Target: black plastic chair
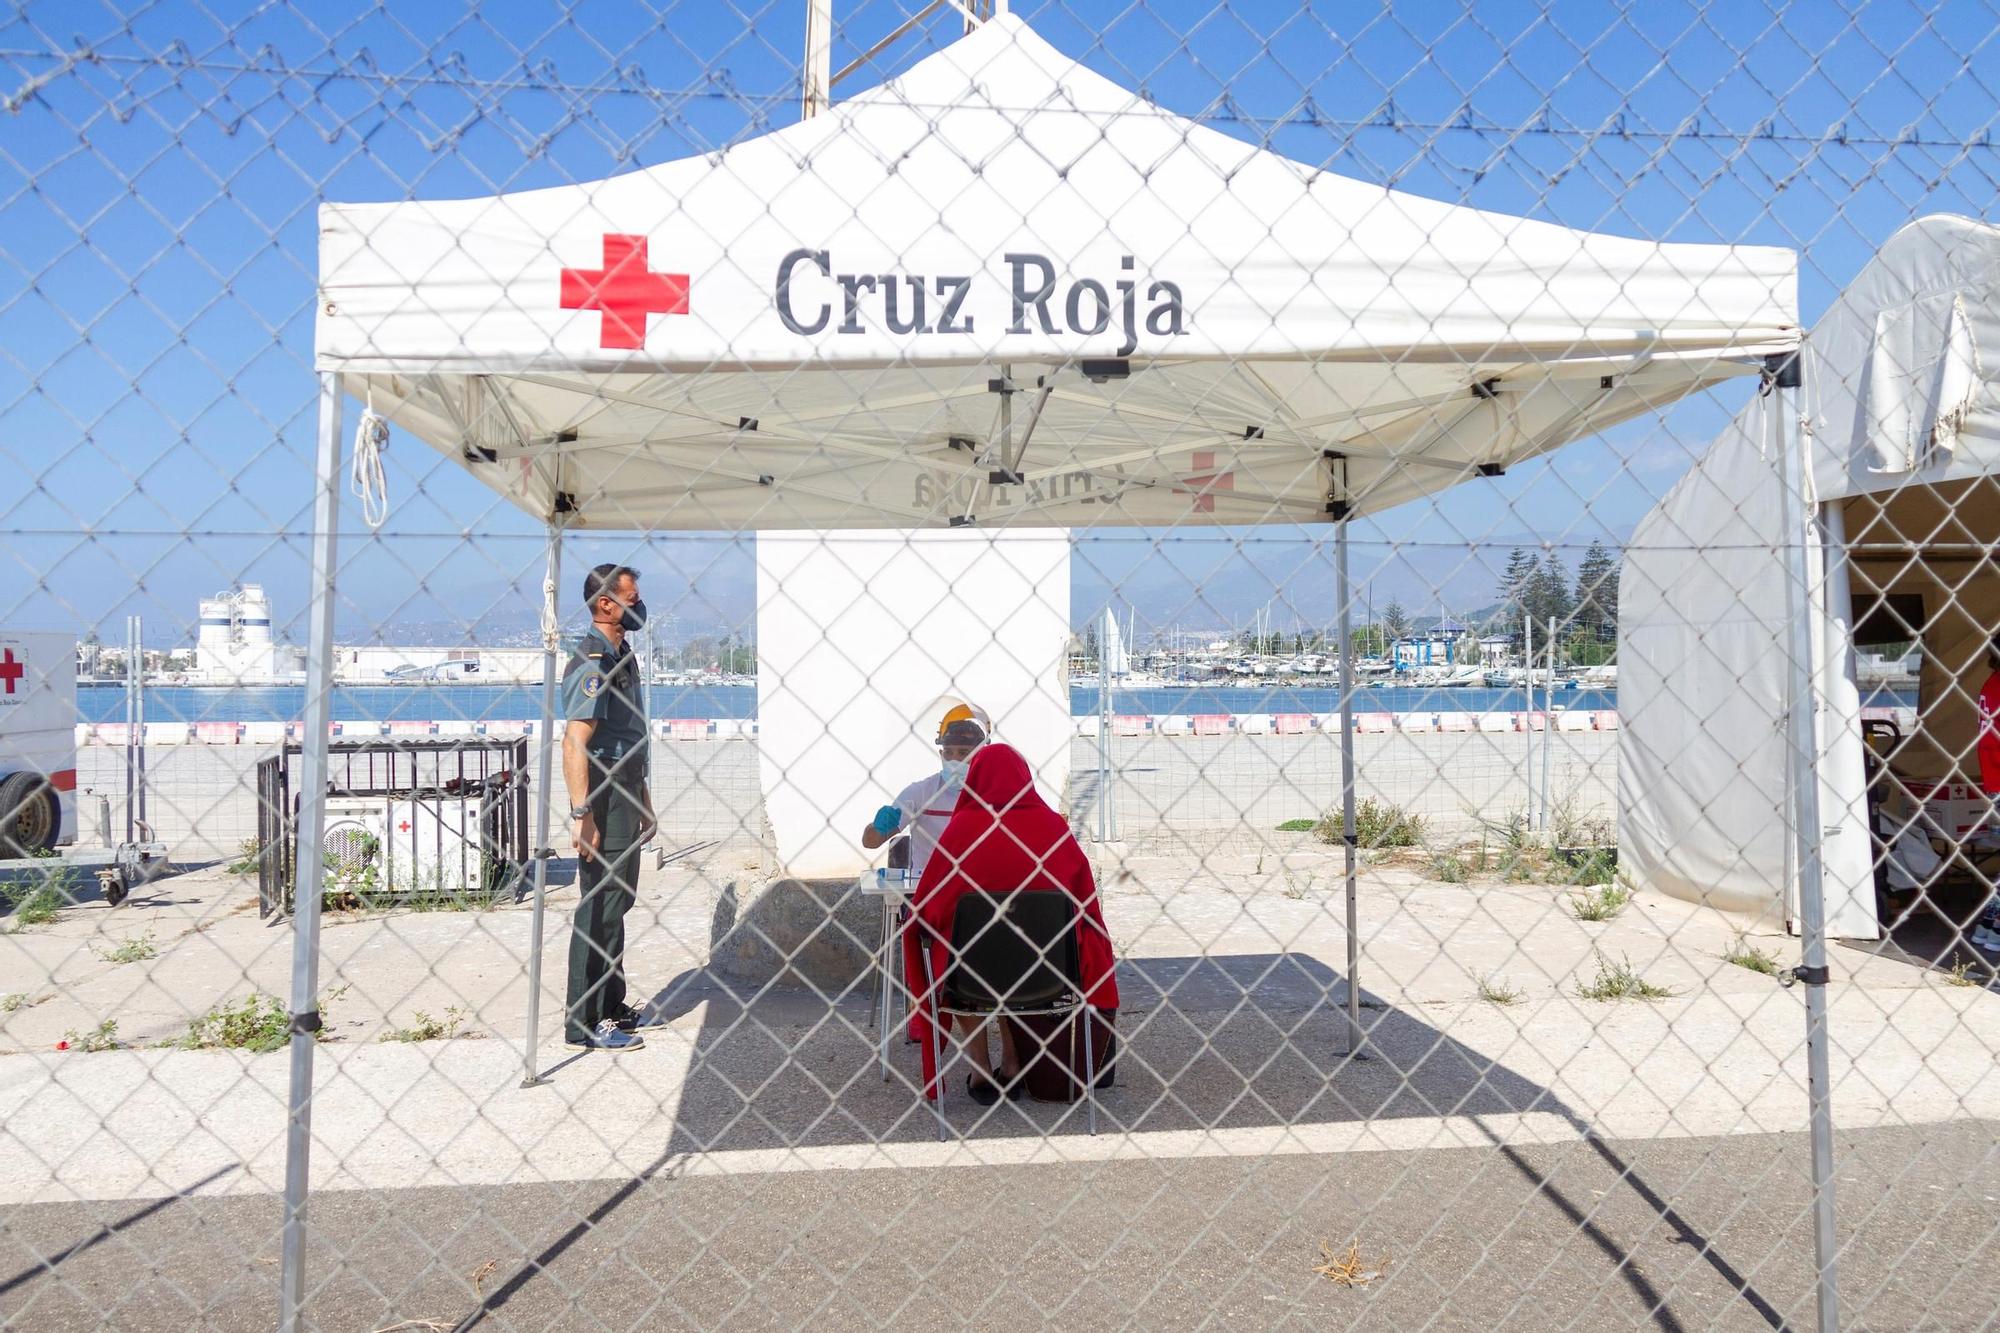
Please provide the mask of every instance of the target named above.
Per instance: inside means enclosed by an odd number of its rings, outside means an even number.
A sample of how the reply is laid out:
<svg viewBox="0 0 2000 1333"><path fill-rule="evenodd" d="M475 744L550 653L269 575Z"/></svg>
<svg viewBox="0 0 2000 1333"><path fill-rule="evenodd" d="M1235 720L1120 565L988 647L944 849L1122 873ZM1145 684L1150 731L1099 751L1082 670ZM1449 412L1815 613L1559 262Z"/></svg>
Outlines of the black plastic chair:
<svg viewBox="0 0 2000 1333"><path fill-rule="evenodd" d="M944 1019L961 1016L990 1019L1075 1016L1082 1011L1078 938L1083 912L1069 895L1058 890L1017 890L1006 892L975 891L966 893L956 905L951 942L951 961L940 986L933 973L930 948L921 950L928 992L933 998L931 1030L937 1084L936 1114L940 1141L948 1137L943 1105L945 1092ZM1085 1093L1090 1134L1096 1133L1094 1041L1084 1039Z"/></svg>

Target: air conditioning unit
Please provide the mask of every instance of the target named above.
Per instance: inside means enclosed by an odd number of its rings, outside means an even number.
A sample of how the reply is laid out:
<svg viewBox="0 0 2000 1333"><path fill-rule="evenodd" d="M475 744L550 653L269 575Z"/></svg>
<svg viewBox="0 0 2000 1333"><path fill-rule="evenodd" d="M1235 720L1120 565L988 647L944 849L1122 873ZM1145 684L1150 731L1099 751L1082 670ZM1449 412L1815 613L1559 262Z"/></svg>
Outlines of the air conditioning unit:
<svg viewBox="0 0 2000 1333"><path fill-rule="evenodd" d="M478 894L484 887L481 827L482 797L442 795L413 798L391 798L386 802L387 884L400 892L439 892L462 895Z"/></svg>
<svg viewBox="0 0 2000 1333"><path fill-rule="evenodd" d="M328 796L322 838L323 873L331 886L359 887L372 866L375 870L374 888L382 886L383 876L385 833L388 822L388 803L383 797L354 797Z"/></svg>

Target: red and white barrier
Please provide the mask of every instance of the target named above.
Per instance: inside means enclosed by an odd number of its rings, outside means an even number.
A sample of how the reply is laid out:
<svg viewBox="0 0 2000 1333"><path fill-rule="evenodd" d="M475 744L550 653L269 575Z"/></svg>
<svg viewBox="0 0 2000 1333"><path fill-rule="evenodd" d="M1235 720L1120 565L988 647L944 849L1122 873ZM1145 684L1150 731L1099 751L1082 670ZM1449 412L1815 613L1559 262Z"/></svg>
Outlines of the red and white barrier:
<svg viewBox="0 0 2000 1333"><path fill-rule="evenodd" d="M1396 728L1399 732L1415 734L1432 733L1436 728L1435 714L1426 713L1399 713L1394 715Z"/></svg>
<svg viewBox="0 0 2000 1333"><path fill-rule="evenodd" d="M669 738L676 740L695 740L704 739L710 734L710 721L706 719L668 719L667 724Z"/></svg>
<svg viewBox="0 0 2000 1333"><path fill-rule="evenodd" d="M1565 710L1556 715L1558 731L1566 733L1593 731L1594 713L1583 710Z"/></svg>
<svg viewBox="0 0 2000 1333"><path fill-rule="evenodd" d="M436 734L436 724L427 720L394 720L387 723L388 735L392 737L426 737Z"/></svg>
<svg viewBox="0 0 2000 1333"><path fill-rule="evenodd" d="M1269 714L1256 713L1236 715L1238 734L1255 735L1269 734L1271 729L1271 718Z"/></svg>
<svg viewBox="0 0 2000 1333"><path fill-rule="evenodd" d="M198 743L210 745L237 745L241 737L242 724L235 722L214 722L198 722L194 724L194 740Z"/></svg>
<svg viewBox="0 0 2000 1333"><path fill-rule="evenodd" d="M1615 711L1599 710L1593 714L1595 729L1599 731L1614 731L1619 729L1618 715Z"/></svg>
<svg viewBox="0 0 2000 1333"><path fill-rule="evenodd" d="M1477 714L1478 730L1483 733L1501 733L1515 731L1519 725L1517 715L1510 713L1488 713Z"/></svg>
<svg viewBox="0 0 2000 1333"><path fill-rule="evenodd" d="M1462 712L1441 712L1436 715L1435 727L1439 732L1468 733L1477 730L1478 726L1473 714Z"/></svg>
<svg viewBox="0 0 2000 1333"><path fill-rule="evenodd" d="M1230 730L1231 716L1226 714L1204 714L1193 716L1192 721L1193 734L1197 736L1223 736Z"/></svg>
<svg viewBox="0 0 2000 1333"><path fill-rule="evenodd" d="M1275 715L1273 720L1276 733L1282 735L1297 735L1304 734L1312 729L1313 718L1311 714L1288 713Z"/></svg>
<svg viewBox="0 0 2000 1333"><path fill-rule="evenodd" d="M1155 715L1152 720L1152 730L1158 735L1181 736L1190 734L1190 720L1184 715Z"/></svg>
<svg viewBox="0 0 2000 1333"><path fill-rule="evenodd" d="M1355 729L1357 733L1384 734L1394 731L1397 725L1397 715L1385 712L1370 712L1355 715Z"/></svg>
<svg viewBox="0 0 2000 1333"><path fill-rule="evenodd" d="M1137 737L1145 734L1150 730L1151 720L1150 715L1115 715L1112 720L1113 734L1122 737Z"/></svg>

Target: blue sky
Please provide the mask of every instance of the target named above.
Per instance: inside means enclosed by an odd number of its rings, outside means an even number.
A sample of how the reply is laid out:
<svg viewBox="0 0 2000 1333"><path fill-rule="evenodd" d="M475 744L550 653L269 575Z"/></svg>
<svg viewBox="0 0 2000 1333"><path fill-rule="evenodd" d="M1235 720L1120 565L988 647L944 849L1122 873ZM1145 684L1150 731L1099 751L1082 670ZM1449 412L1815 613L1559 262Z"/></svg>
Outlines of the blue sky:
<svg viewBox="0 0 2000 1333"><path fill-rule="evenodd" d="M314 387L310 354L316 203L467 195L586 179L699 152L795 121L804 0L652 6L609 1L408 5L60 2L15 7L0 37L0 467L24 484L0 489L0 624L117 633L125 611L146 613L153 642L188 640L198 596L244 578L269 584L291 629L302 614ZM1801 305L1809 322L1895 228L1927 211L1993 212L2000 19L1979 5L1531 4L1430 5L1075 3L1015 6L1055 46L1176 111L1300 160L1437 198L1579 226L1661 239L1788 245L1802 252ZM1408 604L1479 602L1514 542L1544 540L1577 555L1593 536L1626 532L1742 401L1744 388L1696 399L1544 461L1356 526L1356 569ZM388 457L398 510L381 535L344 523L345 633L395 635L395 621L457 621L469 634L521 614L540 575L537 527L419 445L407 441ZM1214 623L1269 599L1309 624L1327 614L1326 557L1307 534L1264 532L1149 542L1144 534L1093 535L1078 544L1078 607L1131 592L1157 622ZM681 536L573 541L571 562L631 557L657 572L648 597L688 622L751 622L749 540ZM916 10L919 0L836 3L836 68ZM957 20L936 16L837 91L875 83L957 36Z"/></svg>

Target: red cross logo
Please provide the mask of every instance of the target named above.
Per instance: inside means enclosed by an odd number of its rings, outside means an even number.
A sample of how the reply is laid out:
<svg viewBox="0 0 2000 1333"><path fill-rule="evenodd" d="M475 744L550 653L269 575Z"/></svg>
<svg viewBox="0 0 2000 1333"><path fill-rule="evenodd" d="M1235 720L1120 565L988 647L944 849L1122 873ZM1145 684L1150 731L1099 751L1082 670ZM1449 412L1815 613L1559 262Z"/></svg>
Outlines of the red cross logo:
<svg viewBox="0 0 2000 1333"><path fill-rule="evenodd" d="M650 272L647 239L643 236L609 234L603 235L603 267L598 270L562 269L560 305L563 309L601 311L600 347L637 350L644 347L649 313L686 314L689 310L689 275Z"/></svg>
<svg viewBox="0 0 2000 1333"><path fill-rule="evenodd" d="M16 692L16 683L25 675L25 665L17 661L12 649L6 649L0 656L0 682L4 682L6 694L11 695Z"/></svg>
<svg viewBox="0 0 2000 1333"><path fill-rule="evenodd" d="M412 825L406 820L399 822L398 827L399 831L406 832L410 831Z"/></svg>
<svg viewBox="0 0 2000 1333"><path fill-rule="evenodd" d="M1215 512L1215 491L1233 491L1233 472L1216 473L1216 455L1212 452L1195 452L1192 457L1192 468L1201 475L1188 476L1180 479L1184 484L1197 489L1191 504L1193 512Z"/></svg>

